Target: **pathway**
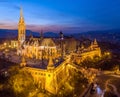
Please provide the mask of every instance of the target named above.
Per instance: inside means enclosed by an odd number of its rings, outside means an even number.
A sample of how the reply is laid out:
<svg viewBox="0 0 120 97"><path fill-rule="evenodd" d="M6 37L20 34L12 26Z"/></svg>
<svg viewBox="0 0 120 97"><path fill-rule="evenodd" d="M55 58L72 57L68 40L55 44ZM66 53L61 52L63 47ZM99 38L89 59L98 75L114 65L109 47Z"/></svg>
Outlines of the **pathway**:
<svg viewBox="0 0 120 97"><path fill-rule="evenodd" d="M108 84L110 83L107 84L113 88L113 92L119 97L120 97L120 94L118 92L116 87L112 84Z"/></svg>

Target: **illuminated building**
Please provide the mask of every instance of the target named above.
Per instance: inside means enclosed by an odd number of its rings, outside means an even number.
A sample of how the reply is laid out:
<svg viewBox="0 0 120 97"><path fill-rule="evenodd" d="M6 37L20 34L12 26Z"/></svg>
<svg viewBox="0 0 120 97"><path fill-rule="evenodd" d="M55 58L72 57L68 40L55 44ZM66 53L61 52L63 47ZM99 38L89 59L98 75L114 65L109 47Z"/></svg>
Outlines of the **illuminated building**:
<svg viewBox="0 0 120 97"><path fill-rule="evenodd" d="M18 43L17 54L23 56L31 58L42 59L42 58L47 59L48 59L49 55L52 55L53 58L56 58L60 56L59 50L59 46L56 46L56 45L53 39L51 38L43 38L42 33L41 31L41 37L39 38L35 38L32 36L28 39L26 39L26 31L25 33L26 29L24 19L22 12L22 10L21 8L20 15L20 19L18 25Z"/></svg>
<svg viewBox="0 0 120 97"><path fill-rule="evenodd" d="M51 38L44 38L42 34L43 34L41 31L41 37L37 38L34 38L32 35L30 38L26 38L26 28L22 11L21 9L20 14L20 19L18 25L18 44L16 44L16 41L13 41L12 45L16 45L14 46L17 47L17 55L22 56L22 61L20 64L21 67L25 67L24 68L25 71L30 73L33 76L34 82L38 87L46 90L50 92L50 93L57 94L63 83L64 84L69 77L70 79L70 72L69 74L70 69L76 68L78 67L73 66L73 63L71 64L72 61L77 61L75 62L79 63L85 59L85 58L90 57L92 58L97 55L97 56L101 56L101 51L98 45L96 40L93 42L91 44L88 48L84 48L84 46L83 45L77 49L76 50L77 45L77 41L73 38L64 38L64 36L62 32L60 32L60 38L55 40ZM42 61L43 62L39 65L45 65L45 67L43 68L36 67L38 68L36 68L28 65L25 59L25 58L38 59ZM67 58L65 60L65 57L69 57ZM71 58L72 60L69 59ZM45 62L46 64L43 63ZM44 58L44 62L43 60ZM62 58L62 62L61 60ZM64 58L64 62L63 60Z"/></svg>
<svg viewBox="0 0 120 97"><path fill-rule="evenodd" d="M18 25L18 41L17 54L23 56L31 58L40 59L48 59L49 56L52 55L53 59L57 58L61 56L63 58L65 56L66 52L72 52L76 50L77 41L75 39L71 38L64 38L64 36L62 32L60 32L60 36L59 39L45 38L43 37L43 33L41 30L41 36L38 38L36 38L31 35L31 37L26 39L26 32L25 28L26 30L24 19L22 12L22 9L20 12L20 19Z"/></svg>
<svg viewBox="0 0 120 97"><path fill-rule="evenodd" d="M33 77L34 81L34 83L38 85L38 87L46 90L50 92L50 93L57 94L57 93L61 87L69 77L69 71L68 73L69 69L68 64L66 64L66 62L61 63L59 66L55 67L54 64L52 57L50 57L49 60L48 65L46 69L35 68L29 67L24 67L25 71L26 71L30 72ZM62 76L66 75L65 76L65 77Z"/></svg>
<svg viewBox="0 0 120 97"><path fill-rule="evenodd" d="M43 38L42 33L41 31L41 37L39 38L34 38L32 35L29 39L25 39L25 24L23 16L21 10L20 18L18 26L18 43L17 54L21 56L22 56L22 62L20 64L21 67L24 67L25 71L28 71L33 76L34 82L34 83L38 85L38 87L46 90L50 92L51 93L56 94L59 90L63 83L67 80L69 76L68 69L66 62L62 62L62 63L58 61L59 66L58 64L56 67L55 62L55 58L59 58L64 56L65 52L65 48L63 34L64 33L60 32L60 38L55 41L51 38ZM27 64L25 60L26 57L38 59L44 59L46 63L47 61L47 66L44 68L35 68L28 66L26 66ZM63 75L66 75L65 79L64 77L63 79ZM43 66L43 63L42 64Z"/></svg>
<svg viewBox="0 0 120 97"><path fill-rule="evenodd" d="M101 57L101 51L100 47L99 47L97 42L96 39L92 42L91 41L91 45L89 47L85 48L84 45L80 45L82 46L78 48L77 53L71 53L72 61L78 63L76 64L81 64L79 63L85 60L85 59L89 58L93 59L96 55L97 56Z"/></svg>
<svg viewBox="0 0 120 97"><path fill-rule="evenodd" d="M26 36L26 28L23 15L22 8L20 11L20 17L18 25L18 49L17 53L19 56L22 52L22 47L26 37L25 34Z"/></svg>

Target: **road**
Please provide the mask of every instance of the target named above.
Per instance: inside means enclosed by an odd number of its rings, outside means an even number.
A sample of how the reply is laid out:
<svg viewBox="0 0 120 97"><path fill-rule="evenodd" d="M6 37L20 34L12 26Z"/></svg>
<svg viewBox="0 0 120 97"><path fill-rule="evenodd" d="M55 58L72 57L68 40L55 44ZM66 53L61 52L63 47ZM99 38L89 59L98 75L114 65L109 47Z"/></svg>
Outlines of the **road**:
<svg viewBox="0 0 120 97"><path fill-rule="evenodd" d="M113 84L111 84L111 80L118 78L116 79L120 80L120 76L119 75L115 75L111 73L113 72L105 73L107 72L103 72L98 76L97 76L95 80L98 84L97 88L95 93L91 94L90 91L92 89L89 89L89 90L85 96L86 97L109 97L111 96L106 96L106 93L109 93L107 94L112 93L113 95L117 95L113 97L120 97L120 94L117 90L116 86Z"/></svg>

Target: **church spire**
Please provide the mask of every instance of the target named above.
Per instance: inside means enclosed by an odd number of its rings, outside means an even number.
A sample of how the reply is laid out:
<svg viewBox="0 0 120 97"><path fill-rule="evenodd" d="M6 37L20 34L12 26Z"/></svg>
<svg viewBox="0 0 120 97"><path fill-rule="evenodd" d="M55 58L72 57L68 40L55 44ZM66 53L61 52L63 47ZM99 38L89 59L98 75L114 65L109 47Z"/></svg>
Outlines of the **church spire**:
<svg viewBox="0 0 120 97"><path fill-rule="evenodd" d="M19 21L20 23L24 23L24 20L22 7L20 7L20 17Z"/></svg>
<svg viewBox="0 0 120 97"><path fill-rule="evenodd" d="M93 47L96 48L98 47L98 44L96 39L94 39L93 43Z"/></svg>
<svg viewBox="0 0 120 97"><path fill-rule="evenodd" d="M20 17L23 17L23 11L21 6L20 9Z"/></svg>
<svg viewBox="0 0 120 97"><path fill-rule="evenodd" d="M18 52L17 50L18 55L20 55L22 51L21 52L22 46L26 38L26 26L24 20L22 8L20 8L20 16L18 24Z"/></svg>
<svg viewBox="0 0 120 97"><path fill-rule="evenodd" d="M94 39L94 43L92 44L97 45L98 45L96 38Z"/></svg>
<svg viewBox="0 0 120 97"><path fill-rule="evenodd" d="M30 34L30 39L32 39L33 38L32 31Z"/></svg>

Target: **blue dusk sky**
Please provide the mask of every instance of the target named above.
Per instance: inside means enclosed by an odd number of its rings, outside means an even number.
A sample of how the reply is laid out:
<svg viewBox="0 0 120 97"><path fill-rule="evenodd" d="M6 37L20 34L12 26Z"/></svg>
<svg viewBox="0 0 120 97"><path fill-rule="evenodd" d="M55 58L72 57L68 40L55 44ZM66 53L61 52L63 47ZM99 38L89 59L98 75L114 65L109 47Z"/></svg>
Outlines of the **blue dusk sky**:
<svg viewBox="0 0 120 97"><path fill-rule="evenodd" d="M23 13L27 29L29 29L35 31L40 31L41 29L45 31L49 31L58 32L61 30L66 33L77 33L87 31L114 29L119 29L120 27L120 0L0 0L0 29L17 29L17 24L19 20L20 12L20 6L22 7L23 11Z"/></svg>

